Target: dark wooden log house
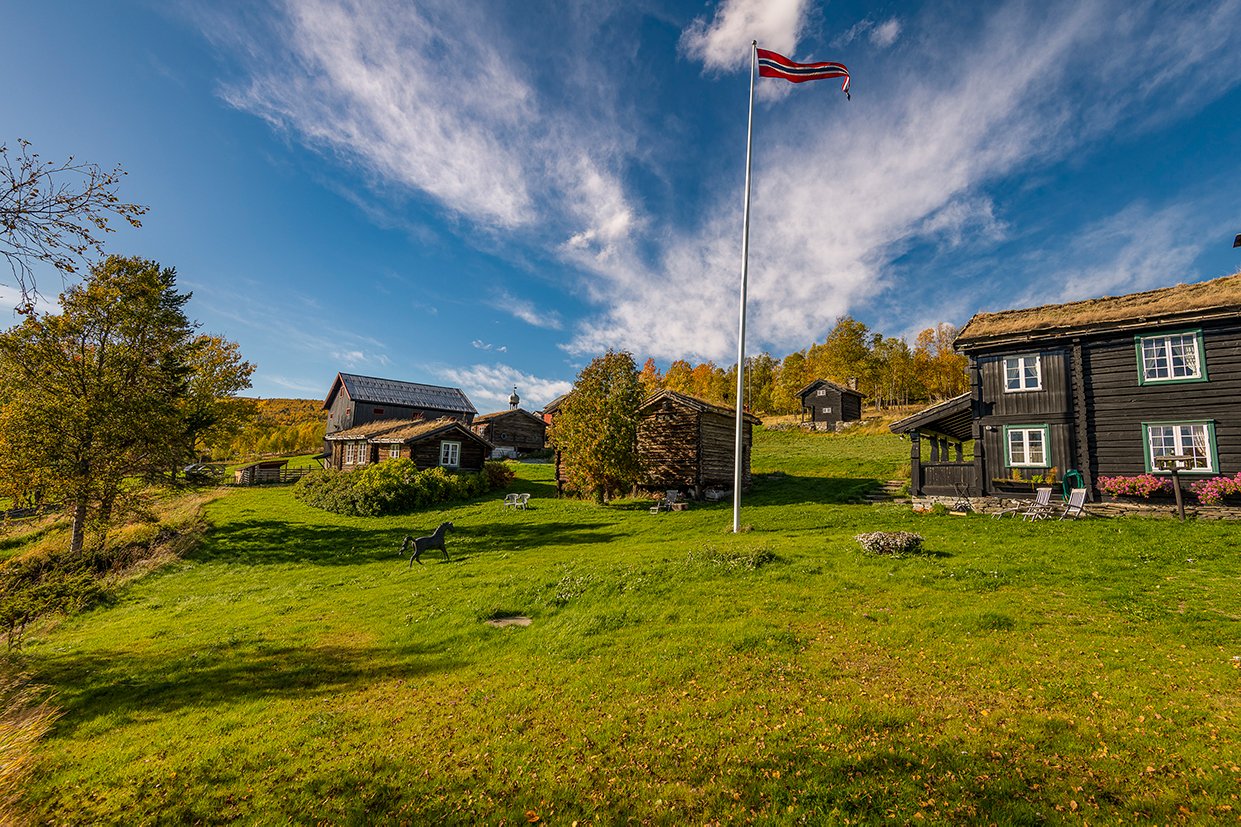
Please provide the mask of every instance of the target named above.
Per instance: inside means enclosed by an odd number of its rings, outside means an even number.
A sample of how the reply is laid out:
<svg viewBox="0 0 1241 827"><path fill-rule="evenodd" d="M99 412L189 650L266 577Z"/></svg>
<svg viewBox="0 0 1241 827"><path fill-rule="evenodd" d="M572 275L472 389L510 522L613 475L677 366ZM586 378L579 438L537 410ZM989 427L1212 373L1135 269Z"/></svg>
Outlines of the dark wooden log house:
<svg viewBox="0 0 1241 827"><path fill-rule="evenodd" d="M819 430L834 431L842 423L861 419L862 401L864 395L855 389L837 384L825 379L816 379L801 389L797 394L801 401L801 421L804 425Z"/></svg>
<svg viewBox="0 0 1241 827"><path fill-rule="evenodd" d="M1238 472L1241 468L1241 281L1240 273L1223 278L1115 297L975 315L959 334L954 347L969 357L970 393L927 409L890 426L911 438L912 486L916 493L951 494L962 484L973 494L1009 493L1012 478L1062 478L1069 469L1077 470L1095 498L1099 477L1159 472L1159 456L1190 456L1190 467L1181 473L1191 479ZM973 457L966 462L960 446L972 442Z"/></svg>
<svg viewBox="0 0 1241 827"><path fill-rule="evenodd" d="M479 471L490 456L493 446L458 419L441 418L436 420L409 419L376 421L330 434L326 437L330 447L329 467L339 470L351 470L369 464L399 457L412 459L420 470L440 466L452 470Z"/></svg>
<svg viewBox="0 0 1241 827"><path fill-rule="evenodd" d="M341 373L337 373L322 408L328 412L326 436L379 420L437 419L446 417L460 420L468 424L472 422L477 411L461 389Z"/></svg>
<svg viewBox="0 0 1241 827"><path fill-rule="evenodd" d="M539 416L519 408L510 410L484 414L476 417L471 427L477 433L493 445L498 453L510 456L521 456L545 448L547 423Z"/></svg>

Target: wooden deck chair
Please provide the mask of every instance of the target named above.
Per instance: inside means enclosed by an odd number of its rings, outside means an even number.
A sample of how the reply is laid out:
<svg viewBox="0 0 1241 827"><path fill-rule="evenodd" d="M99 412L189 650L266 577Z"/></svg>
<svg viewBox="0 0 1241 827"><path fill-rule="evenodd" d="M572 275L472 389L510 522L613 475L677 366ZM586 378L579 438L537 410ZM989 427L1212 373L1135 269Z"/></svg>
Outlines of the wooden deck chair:
<svg viewBox="0 0 1241 827"><path fill-rule="evenodd" d="M1072 518L1075 519L1086 514L1084 507L1087 493L1087 489L1083 488L1076 488L1071 490L1068 502L1059 518L1061 520Z"/></svg>
<svg viewBox="0 0 1241 827"><path fill-rule="evenodd" d="M1005 515L1020 516L1024 517L1035 511L1043 511L1049 508L1052 491L1052 487L1041 487L1036 489L1036 498L1030 502L1023 502L1013 506L994 513L992 518L999 518Z"/></svg>

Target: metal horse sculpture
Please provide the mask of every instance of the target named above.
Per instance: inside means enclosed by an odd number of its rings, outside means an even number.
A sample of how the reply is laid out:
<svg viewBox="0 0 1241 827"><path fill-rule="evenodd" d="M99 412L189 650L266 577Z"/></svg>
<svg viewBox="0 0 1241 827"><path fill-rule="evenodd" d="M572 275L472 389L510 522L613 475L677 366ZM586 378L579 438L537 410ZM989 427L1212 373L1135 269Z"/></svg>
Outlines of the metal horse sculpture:
<svg viewBox="0 0 1241 827"><path fill-rule="evenodd" d="M452 522L443 522L431 535L415 538L406 536L403 541L398 554L402 556L413 544L413 552L410 558L410 569L415 561L421 565L420 556L425 550L438 549L444 552L445 560L449 560L444 537L447 530L455 528Z"/></svg>

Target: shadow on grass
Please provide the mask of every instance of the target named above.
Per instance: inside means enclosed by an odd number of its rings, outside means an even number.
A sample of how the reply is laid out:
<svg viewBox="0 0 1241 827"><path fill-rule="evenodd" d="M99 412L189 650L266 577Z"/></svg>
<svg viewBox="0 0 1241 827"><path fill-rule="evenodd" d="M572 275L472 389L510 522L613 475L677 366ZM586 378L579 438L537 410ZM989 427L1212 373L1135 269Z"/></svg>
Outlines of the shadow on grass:
<svg viewBox="0 0 1241 827"><path fill-rule="evenodd" d="M56 727L72 731L96 717L155 710L168 711L182 708L232 704L269 696L305 698L361 689L380 681L409 680L451 670L464 664L425 647L370 649L323 646L309 648L279 647L239 647L222 644L177 656L164 653L147 657L119 651L49 658L38 666L39 680L65 688L56 701L66 713Z"/></svg>
<svg viewBox="0 0 1241 827"><path fill-rule="evenodd" d="M792 475L779 472L765 474L756 474L749 500L754 505L789 505L810 503L839 504L859 503L866 493L880 489L883 482L873 478L844 478Z"/></svg>
<svg viewBox="0 0 1241 827"><path fill-rule="evenodd" d="M430 534L438 524L438 515L427 520L424 530L401 527L385 529L314 525L262 519L240 520L213 527L204 543L187 557L192 561L253 565L303 564L318 565L354 565L388 560L399 561L398 551L405 537ZM521 522L519 517L478 525L458 526L447 535L448 554L454 560L485 553L551 545L585 545L611 542L621 535L603 529L612 525L607 522ZM424 552L424 560L444 559L441 551Z"/></svg>

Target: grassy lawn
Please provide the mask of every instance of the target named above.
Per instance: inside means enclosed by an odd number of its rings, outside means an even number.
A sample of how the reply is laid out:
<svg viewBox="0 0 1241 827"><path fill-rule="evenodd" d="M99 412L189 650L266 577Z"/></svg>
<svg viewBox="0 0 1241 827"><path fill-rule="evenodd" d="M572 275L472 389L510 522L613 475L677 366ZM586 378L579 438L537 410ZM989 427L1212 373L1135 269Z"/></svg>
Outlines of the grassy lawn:
<svg viewBox="0 0 1241 827"><path fill-rule="evenodd" d="M287 487L230 491L206 507L212 529L195 553L129 585L118 600L28 640L24 667L52 690L63 715L50 732L25 801L33 822L271 822L370 823L697 822L713 819L789 823L1126 820L1235 822L1239 811L1241 567L1236 525L1128 519L1032 524L978 517L919 516L906 507L848 504L868 487L899 476L909 445L891 438L771 432L759 434L753 464L758 479L741 518L753 530L733 536L729 503L652 516L640 502L605 507L555 499L550 465L522 465L512 490L533 493L529 512L505 511L498 495L447 510L371 519L338 517L298 504ZM927 556L900 560L865 557L851 537L870 530L913 530L926 537ZM427 533L444 518L454 521L447 562L435 551L412 569L394 555L403 535ZM521 614L533 619L527 628L492 628L484 619Z"/></svg>

